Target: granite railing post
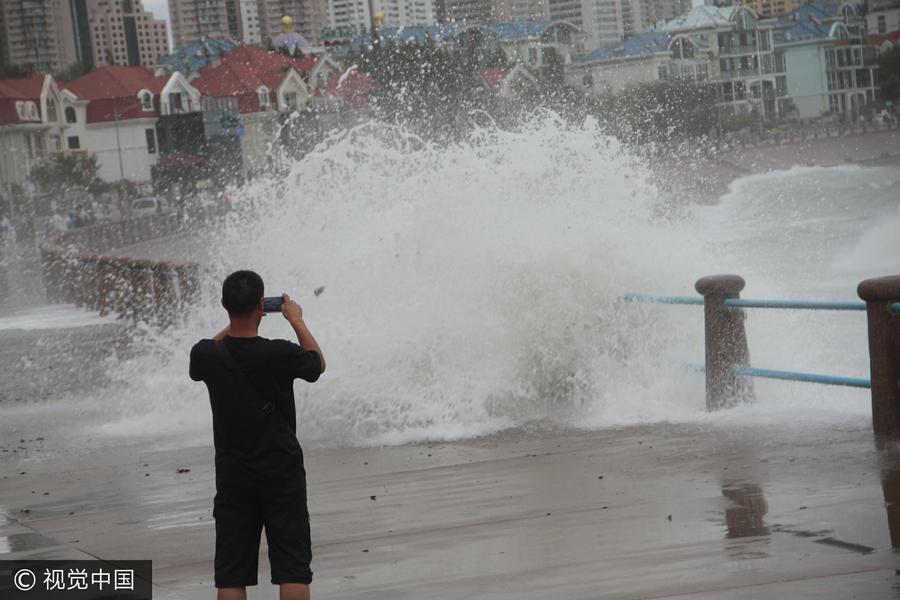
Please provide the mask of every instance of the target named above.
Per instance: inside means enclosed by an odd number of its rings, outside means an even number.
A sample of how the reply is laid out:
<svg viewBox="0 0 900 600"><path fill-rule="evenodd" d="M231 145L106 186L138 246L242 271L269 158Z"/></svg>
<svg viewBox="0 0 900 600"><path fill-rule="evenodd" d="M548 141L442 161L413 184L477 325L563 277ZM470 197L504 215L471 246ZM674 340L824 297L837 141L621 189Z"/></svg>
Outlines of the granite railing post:
<svg viewBox="0 0 900 600"><path fill-rule="evenodd" d="M742 310L730 309L723 303L726 299L738 297L745 284L744 279L737 275L714 275L701 278L695 284L695 290L704 297L706 398L707 410L711 411L729 407L743 402L752 401L754 394L751 380L747 377L736 375L732 368L736 366L749 366L749 353L744 323L744 314Z"/></svg>
<svg viewBox="0 0 900 600"><path fill-rule="evenodd" d="M113 306L116 277L116 272L115 259L113 258L101 255L98 261L98 272L97 309L103 316L111 312L116 312Z"/></svg>
<svg viewBox="0 0 900 600"><path fill-rule="evenodd" d="M173 322L173 312L180 309L198 294L199 266L193 263L177 264L125 258L107 255L109 250L179 233L185 228L178 215L145 217L83 227L67 231L40 244L42 273L48 298L58 301L74 302L82 306L98 310L105 314L109 312L164 326Z"/></svg>
<svg viewBox="0 0 900 600"><path fill-rule="evenodd" d="M153 264L152 269L154 309L156 323L162 326L167 326L173 323L177 311L176 302L175 283L174 278L178 276L170 262L162 261Z"/></svg>
<svg viewBox="0 0 900 600"><path fill-rule="evenodd" d="M47 299L52 302L57 302L63 300L63 267L59 249L55 247L51 248L41 246L40 252L41 256L43 282L45 287Z"/></svg>
<svg viewBox="0 0 900 600"><path fill-rule="evenodd" d="M900 314L892 312L892 304L900 302L900 276L888 276L862 281L858 287L858 296L866 302L867 310L871 384L873 430L876 436L894 438L900 437Z"/></svg>

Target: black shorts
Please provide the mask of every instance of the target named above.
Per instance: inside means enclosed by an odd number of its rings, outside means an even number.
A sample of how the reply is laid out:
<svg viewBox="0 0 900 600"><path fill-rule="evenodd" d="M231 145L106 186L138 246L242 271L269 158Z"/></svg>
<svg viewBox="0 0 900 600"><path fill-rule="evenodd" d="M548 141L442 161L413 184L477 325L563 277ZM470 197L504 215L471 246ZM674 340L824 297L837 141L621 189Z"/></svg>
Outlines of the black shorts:
<svg viewBox="0 0 900 600"><path fill-rule="evenodd" d="M310 583L312 578L310 532L306 490L305 471L302 467L280 479L269 479L262 483L247 481L240 482L222 481L217 477L217 491L214 501L213 515L215 520L216 538L214 566L215 572L215 587L239 587L256 585L258 581L258 562L261 531L265 526L272 583Z"/></svg>

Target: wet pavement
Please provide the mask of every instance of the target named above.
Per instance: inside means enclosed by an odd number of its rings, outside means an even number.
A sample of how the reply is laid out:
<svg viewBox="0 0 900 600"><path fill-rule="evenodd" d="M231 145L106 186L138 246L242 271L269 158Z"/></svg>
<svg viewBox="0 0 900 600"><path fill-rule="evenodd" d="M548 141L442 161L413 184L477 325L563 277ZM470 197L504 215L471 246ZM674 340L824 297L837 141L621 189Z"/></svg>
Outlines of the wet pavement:
<svg viewBox="0 0 900 600"><path fill-rule="evenodd" d="M370 449L309 449L306 453L314 547L314 598L835 598L900 598L894 546L900 544L900 452L876 448L868 430L754 427L736 428L663 425L598 432L518 430L473 441ZM210 502L214 493L211 447L148 451L138 444L42 459L38 449L52 450L53 440L26 439L24 456L2 455L0 487L0 558L86 558L153 559L155 598L211 598L213 527ZM250 598L276 597L269 580L264 538L260 556L260 586L250 589Z"/></svg>

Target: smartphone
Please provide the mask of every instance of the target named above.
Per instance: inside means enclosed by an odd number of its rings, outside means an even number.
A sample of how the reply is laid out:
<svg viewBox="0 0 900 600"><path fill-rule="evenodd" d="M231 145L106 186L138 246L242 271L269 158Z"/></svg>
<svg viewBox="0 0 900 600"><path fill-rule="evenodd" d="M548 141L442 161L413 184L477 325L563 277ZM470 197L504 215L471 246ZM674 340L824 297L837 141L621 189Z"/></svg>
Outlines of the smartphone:
<svg viewBox="0 0 900 600"><path fill-rule="evenodd" d="M283 298L279 296L280 297L263 297L263 308L264 312L280 312L284 302Z"/></svg>

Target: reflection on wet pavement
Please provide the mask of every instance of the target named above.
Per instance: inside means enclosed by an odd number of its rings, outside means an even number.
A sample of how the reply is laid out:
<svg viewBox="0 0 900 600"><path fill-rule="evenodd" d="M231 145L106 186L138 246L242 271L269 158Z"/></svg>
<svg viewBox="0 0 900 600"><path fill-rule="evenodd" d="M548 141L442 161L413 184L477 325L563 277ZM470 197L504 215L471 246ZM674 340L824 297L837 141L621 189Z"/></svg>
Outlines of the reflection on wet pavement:
<svg viewBox="0 0 900 600"><path fill-rule="evenodd" d="M900 600L895 579L899 493L895 461L875 451L869 432L851 430L792 435L789 445L769 429L721 432L669 425L604 432L510 432L470 442L382 448L312 449L307 453L317 596L363 600L408 598L522 600L550 597L570 599L699 598L821 600ZM191 600L210 597L215 532L210 513L215 486L210 448L198 447L157 451L95 452L30 462L0 482L0 511L12 522L0 529L0 557L25 552L51 557L80 556L152 558L158 598ZM258 559L262 581L269 567L264 543ZM272 595L264 584L250 594L251 600Z"/></svg>
<svg viewBox="0 0 900 600"><path fill-rule="evenodd" d="M882 487L892 547L896 550L900 547L900 465L894 452L886 451L882 456Z"/></svg>
<svg viewBox="0 0 900 600"><path fill-rule="evenodd" d="M725 518L727 529L726 537L730 539L757 536L766 536L770 533L769 528L765 526L763 518L769 510L761 489L758 485L745 484L737 486L723 486L721 493L733 503L725 510Z"/></svg>
<svg viewBox="0 0 900 600"><path fill-rule="evenodd" d="M56 546L57 542L38 533L22 533L0 536L0 555L6 553L21 552Z"/></svg>

